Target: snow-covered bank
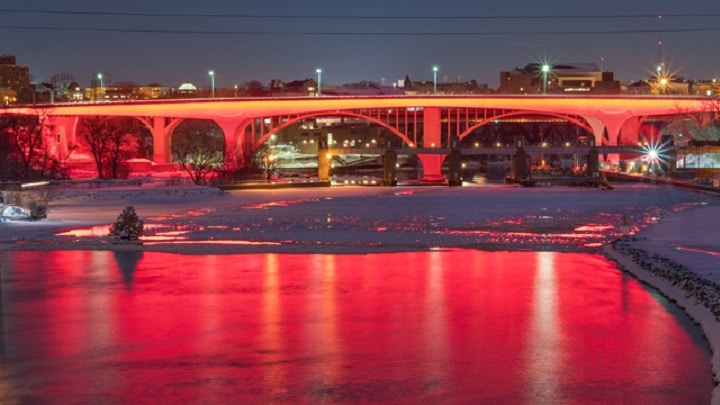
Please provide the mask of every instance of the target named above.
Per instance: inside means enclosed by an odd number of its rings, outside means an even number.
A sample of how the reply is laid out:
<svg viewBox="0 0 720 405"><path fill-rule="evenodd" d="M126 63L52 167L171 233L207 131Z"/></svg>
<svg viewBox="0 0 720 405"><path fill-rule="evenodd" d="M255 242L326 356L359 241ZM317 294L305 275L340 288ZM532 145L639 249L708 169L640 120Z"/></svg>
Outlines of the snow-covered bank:
<svg viewBox="0 0 720 405"><path fill-rule="evenodd" d="M598 251L602 245L620 236L620 224L626 217L636 231L680 211L702 204L718 204L718 197L653 185L620 185L613 191L582 188L527 188L498 186L452 188L444 187L332 187L308 189L250 190L223 192L213 188L152 189L79 191L73 194L56 195L49 206L47 219L30 223L0 224L0 249L118 249L108 238L108 228L126 206L132 205L145 224L142 249L204 254L259 252L330 253L363 253L462 248L487 250Z"/></svg>
<svg viewBox="0 0 720 405"><path fill-rule="evenodd" d="M705 206L680 213L631 237L625 237L605 246L603 250L607 257L617 262L619 268L634 275L639 279L654 287L686 311L691 318L700 325L713 353L711 361L714 377L717 385L720 368L720 287L720 244L717 239L718 231L712 228L720 211L717 206ZM720 386L716 385L712 398L712 404L720 404Z"/></svg>

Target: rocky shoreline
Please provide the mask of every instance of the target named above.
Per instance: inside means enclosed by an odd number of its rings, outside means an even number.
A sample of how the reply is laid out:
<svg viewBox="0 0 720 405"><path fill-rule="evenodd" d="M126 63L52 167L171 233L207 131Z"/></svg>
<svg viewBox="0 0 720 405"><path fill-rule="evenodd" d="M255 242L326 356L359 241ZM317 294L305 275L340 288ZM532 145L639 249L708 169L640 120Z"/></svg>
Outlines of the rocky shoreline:
<svg viewBox="0 0 720 405"><path fill-rule="evenodd" d="M654 252L652 248L648 249L646 238L630 238L626 237L615 241L605 246L603 253L610 259L616 262L620 269L629 273L655 288L681 308L700 326L708 342L713 354L711 359L713 375L715 385L712 396L712 404L720 404L720 387L718 380L718 373L720 369L720 297L720 284L706 278L694 271L687 265L666 257L661 253Z"/></svg>

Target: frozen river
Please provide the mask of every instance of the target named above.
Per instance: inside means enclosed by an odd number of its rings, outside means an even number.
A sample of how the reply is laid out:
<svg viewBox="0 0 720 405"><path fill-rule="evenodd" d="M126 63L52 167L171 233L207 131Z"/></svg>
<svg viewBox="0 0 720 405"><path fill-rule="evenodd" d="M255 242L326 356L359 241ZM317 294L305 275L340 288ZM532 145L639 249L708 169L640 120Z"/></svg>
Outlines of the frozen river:
<svg viewBox="0 0 720 405"><path fill-rule="evenodd" d="M200 403L379 403L709 403L713 386L708 343L682 310L599 255L601 246L619 237L624 217L634 232L661 222L667 235L687 232L682 223L671 220L677 212L718 201L712 196L655 186L627 185L610 192L584 189L527 189L500 187L426 188L354 188L217 193L210 190L119 190L80 193L52 205L47 222L0 224L2 316L1 403L156 403L165 402ZM133 205L146 222L144 246L114 251L105 233L124 206Z"/></svg>
<svg viewBox="0 0 720 405"><path fill-rule="evenodd" d="M1 256L3 314L0 400L4 403L332 403L492 403L515 404L560 403L709 403L712 384L708 344L683 312L597 254L538 252L492 252L462 250L351 255L292 254L186 255L152 252L67 251L7 252Z"/></svg>

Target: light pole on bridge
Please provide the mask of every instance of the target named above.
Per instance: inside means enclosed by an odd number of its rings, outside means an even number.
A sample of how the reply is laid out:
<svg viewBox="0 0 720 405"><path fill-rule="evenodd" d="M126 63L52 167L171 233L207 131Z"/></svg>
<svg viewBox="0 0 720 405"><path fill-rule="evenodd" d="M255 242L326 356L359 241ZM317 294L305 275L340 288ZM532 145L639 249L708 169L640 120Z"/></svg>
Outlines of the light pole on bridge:
<svg viewBox="0 0 720 405"><path fill-rule="evenodd" d="M316 70L317 78L317 96L319 97L322 95L321 90L322 85L321 82L322 74L322 70L321 68L317 68Z"/></svg>
<svg viewBox="0 0 720 405"><path fill-rule="evenodd" d="M438 66L433 66L433 94L436 95L437 93L437 74L439 69Z"/></svg>
<svg viewBox="0 0 720 405"><path fill-rule="evenodd" d="M548 74L550 71L550 65L548 64L543 64L541 67L542 74L543 78L543 95L547 94L547 90Z"/></svg>
<svg viewBox="0 0 720 405"><path fill-rule="evenodd" d="M211 83L211 98L214 98L215 96L215 74L214 70L210 70L208 73L210 77Z"/></svg>
<svg viewBox="0 0 720 405"><path fill-rule="evenodd" d="M103 75L102 73L98 73L97 76L98 81L99 79L100 87L100 91L98 95L99 96L104 99L104 86Z"/></svg>

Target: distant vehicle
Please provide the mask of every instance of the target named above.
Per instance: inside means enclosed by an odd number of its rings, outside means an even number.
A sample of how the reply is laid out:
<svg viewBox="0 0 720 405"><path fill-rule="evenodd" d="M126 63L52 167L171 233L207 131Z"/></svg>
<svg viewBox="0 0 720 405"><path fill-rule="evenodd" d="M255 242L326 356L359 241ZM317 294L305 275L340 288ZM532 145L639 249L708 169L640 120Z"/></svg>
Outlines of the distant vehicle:
<svg viewBox="0 0 720 405"><path fill-rule="evenodd" d="M0 205L0 220L4 221L21 220L28 220L32 219L31 214L26 210L16 205Z"/></svg>

